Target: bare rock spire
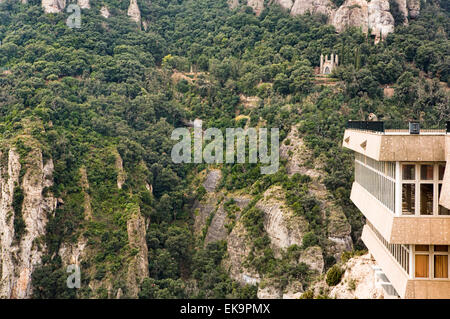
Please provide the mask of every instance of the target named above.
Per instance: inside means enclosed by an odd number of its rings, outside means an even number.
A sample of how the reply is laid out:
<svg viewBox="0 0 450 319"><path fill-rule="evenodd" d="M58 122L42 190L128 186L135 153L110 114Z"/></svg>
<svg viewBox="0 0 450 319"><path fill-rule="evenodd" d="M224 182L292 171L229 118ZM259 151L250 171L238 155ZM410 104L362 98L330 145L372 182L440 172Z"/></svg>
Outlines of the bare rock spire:
<svg viewBox="0 0 450 319"><path fill-rule="evenodd" d="M128 10L128 16L134 21L138 24L140 25L141 19L141 15L139 7L137 3L137 0L130 0L130 4Z"/></svg>

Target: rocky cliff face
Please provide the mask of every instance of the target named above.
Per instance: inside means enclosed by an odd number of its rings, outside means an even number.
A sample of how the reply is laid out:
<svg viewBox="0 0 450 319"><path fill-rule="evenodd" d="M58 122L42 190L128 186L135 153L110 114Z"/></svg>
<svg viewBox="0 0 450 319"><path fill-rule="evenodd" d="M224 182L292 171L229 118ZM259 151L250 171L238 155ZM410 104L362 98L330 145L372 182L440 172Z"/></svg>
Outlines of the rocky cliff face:
<svg viewBox="0 0 450 319"><path fill-rule="evenodd" d="M331 15L334 6L330 0L305 0L301 1L297 0L293 5L290 11L292 15L297 15L304 14L308 12L315 14L323 14L329 16Z"/></svg>
<svg viewBox="0 0 450 319"><path fill-rule="evenodd" d="M376 266L376 262L367 254L362 256L351 258L344 266L345 272L340 283L331 290L330 295L331 298L344 299L382 299L385 297L383 288L376 285L375 273L372 267Z"/></svg>
<svg viewBox="0 0 450 319"><path fill-rule="evenodd" d="M41 5L44 10L45 13L59 13L64 11L66 7L66 3L67 5L71 2L66 2L66 0L42 0L42 1ZM90 4L89 0L77 0L77 2L78 6L82 9L90 9Z"/></svg>
<svg viewBox="0 0 450 319"><path fill-rule="evenodd" d="M265 192L263 197L256 205L256 207L264 212L264 228L270 238L271 246L274 251L276 257L280 257L280 252L292 245L302 246L303 235L307 232L308 223L303 217L295 216L293 211L286 206L284 193L279 185L270 188Z"/></svg>
<svg viewBox="0 0 450 319"><path fill-rule="evenodd" d="M115 154L116 160L115 164L117 172L117 185L118 189L122 189L124 182L125 184L126 178L126 174L123 168L123 161L120 155L117 150L115 150Z"/></svg>
<svg viewBox="0 0 450 319"><path fill-rule="evenodd" d="M265 6L264 5L264 0L248 0L248 6L252 7L256 15L258 15L263 11Z"/></svg>
<svg viewBox="0 0 450 319"><path fill-rule="evenodd" d="M361 27L363 31L367 33L369 29L375 34L382 34L383 37L394 30L394 19L390 11L390 6L388 0L373 0L368 3L366 0L347 0L338 10L331 15L331 23L335 26L337 31L340 32L351 26L357 27Z"/></svg>
<svg viewBox="0 0 450 319"><path fill-rule="evenodd" d="M107 274L102 280L89 280L89 287L94 294L100 288L106 289L108 298L120 298L124 296L127 298L137 298L142 281L149 276L148 267L148 249L146 241L146 231L149 224L142 215L140 211L139 205L131 203L125 209L123 213L126 218L126 228L128 243L126 253L123 255L126 259L124 263L125 267L113 275ZM96 271L95 267L87 266L82 266L83 263L91 265L92 258L98 253L97 247L88 244L87 238L81 233L76 242L63 242L58 252L64 268L70 265L78 265L87 278ZM93 216L89 191L90 186L88 181L86 167L80 168L80 184L84 197L84 218L86 222L96 221L95 216ZM123 282L125 291L115 285L119 281ZM122 167L116 167L119 171Z"/></svg>
<svg viewBox="0 0 450 319"><path fill-rule="evenodd" d="M148 263L148 248L146 242L146 225L145 220L141 214L138 205L127 222L128 241L131 249L135 251L135 255L130 258L129 262L127 262L128 268L126 278L126 285L129 297L136 298L138 297L139 289L140 285L144 279L149 276Z"/></svg>
<svg viewBox="0 0 450 319"><path fill-rule="evenodd" d="M409 22L408 21L407 19L416 19L420 12L420 0L394 0L397 4L399 9L402 13L403 15L406 19L405 23Z"/></svg>
<svg viewBox="0 0 450 319"><path fill-rule="evenodd" d="M407 0L408 16L409 18L413 19L417 18L420 12L420 0Z"/></svg>
<svg viewBox="0 0 450 319"><path fill-rule="evenodd" d="M31 283L31 275L36 265L40 264L42 253L46 249L40 238L44 235L47 221L47 214L52 212L56 207L56 200L46 189L52 185L53 163L50 159L44 162L41 150L34 147L25 159L21 159L17 151L12 148L8 152L0 153L0 231L1 264L0 272L1 276L0 285L0 298L29 298L32 290ZM19 228L23 230L18 233Z"/></svg>
<svg viewBox="0 0 450 319"><path fill-rule="evenodd" d="M334 25L337 31L341 32L348 27L361 27L366 34L370 30L374 34L384 37L394 30L394 19L390 10L389 0L346 0L340 7L336 7L330 0L272 0L268 4L277 4L289 11L293 15L297 15L304 14L309 12L313 14L322 14L327 16L330 24ZM396 0L399 6L400 11L404 14L407 24L408 18L416 18L420 11L420 0ZM251 7L258 16L266 6L264 0L248 0L247 4ZM230 8L236 8L238 5L238 1L229 1Z"/></svg>
<svg viewBox="0 0 450 319"><path fill-rule="evenodd" d="M224 265L232 278L243 284L260 284L258 292L258 298L298 298L303 291L302 283L298 281L292 282L282 290L270 279L260 274L248 264L247 260L252 250L253 243L241 219L241 215L254 198L248 194L234 193L228 193L217 188L222 177L220 169L212 169L207 172L203 172L200 177L207 192L203 199L195 205L195 219L194 230L200 236L204 236L205 244L218 240L226 240L228 256L224 261ZM263 222L264 230L270 241L270 246L276 258L280 258L287 249L294 245L301 247L303 243L303 238L309 227L307 220L303 217L295 214L287 205L284 191L281 186L273 186L266 190L260 199L253 205L263 213ZM342 211L332 205L334 203L327 204L327 193L323 184L321 189L316 185L312 187L313 194L323 201L322 205L324 216L326 210L330 210L329 225L327 231L329 235L326 253L335 255L338 260L343 251L352 249L352 242L350 236L350 227ZM304 263L318 274L322 274L324 270L324 261L322 247L314 246L303 249L296 263ZM318 179L322 176L320 172L314 169L307 168L305 163L308 158L299 158L293 154L293 161L288 163L289 176L299 172L313 176ZM294 127L288 137L292 141L291 146L287 148L282 146L280 154L287 154L290 150L296 150L295 154L301 157L307 150L297 135L298 131ZM225 206L232 199L235 206L234 215L231 219L229 211Z"/></svg>
<svg viewBox="0 0 450 319"><path fill-rule="evenodd" d="M329 243L328 248L328 253L333 255L338 261L342 252L353 249L351 237L351 228L341 208L331 199L327 190L322 181L324 177L322 169L322 159L313 158L312 152L305 146L302 138L296 126L293 126L285 140L281 143L280 152L281 158L287 159L287 169L289 176L298 173L311 177L310 193L319 201L322 214L322 218L326 218L325 212L328 212L328 224L327 231ZM289 139L289 143L285 142Z"/></svg>

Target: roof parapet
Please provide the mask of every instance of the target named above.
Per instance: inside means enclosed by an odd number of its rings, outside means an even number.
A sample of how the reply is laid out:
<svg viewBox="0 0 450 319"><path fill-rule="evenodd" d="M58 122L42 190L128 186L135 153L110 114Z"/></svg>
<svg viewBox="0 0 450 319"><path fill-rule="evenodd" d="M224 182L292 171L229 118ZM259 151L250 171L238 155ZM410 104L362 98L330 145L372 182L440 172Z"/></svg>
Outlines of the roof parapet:
<svg viewBox="0 0 450 319"><path fill-rule="evenodd" d="M346 128L351 129L355 129L367 131L378 132L383 133L385 132L384 123L383 121L356 121L348 120Z"/></svg>

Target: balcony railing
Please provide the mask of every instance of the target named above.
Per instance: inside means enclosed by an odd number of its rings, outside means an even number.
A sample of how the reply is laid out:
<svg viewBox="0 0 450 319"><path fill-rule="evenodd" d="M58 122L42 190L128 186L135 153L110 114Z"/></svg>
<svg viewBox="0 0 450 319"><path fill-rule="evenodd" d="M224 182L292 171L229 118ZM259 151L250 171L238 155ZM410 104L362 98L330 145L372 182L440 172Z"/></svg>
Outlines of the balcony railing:
<svg viewBox="0 0 450 319"><path fill-rule="evenodd" d="M353 129L369 131L384 133L385 132L384 123L383 121L353 121L349 120L347 124L347 128L349 129Z"/></svg>
<svg viewBox="0 0 450 319"><path fill-rule="evenodd" d="M384 121L356 121L348 120L346 127L348 129L352 129L373 132L382 133L388 135L407 135L411 134L410 129L385 129ZM435 135L450 134L450 121L446 121L446 129L427 129L421 128L419 134L424 135Z"/></svg>
<svg viewBox="0 0 450 319"><path fill-rule="evenodd" d="M385 247L389 251L391 255L404 270L409 274L410 270L410 261L409 257L410 253L408 245L396 244L390 244L368 220L366 222L367 225L372 231L378 239Z"/></svg>

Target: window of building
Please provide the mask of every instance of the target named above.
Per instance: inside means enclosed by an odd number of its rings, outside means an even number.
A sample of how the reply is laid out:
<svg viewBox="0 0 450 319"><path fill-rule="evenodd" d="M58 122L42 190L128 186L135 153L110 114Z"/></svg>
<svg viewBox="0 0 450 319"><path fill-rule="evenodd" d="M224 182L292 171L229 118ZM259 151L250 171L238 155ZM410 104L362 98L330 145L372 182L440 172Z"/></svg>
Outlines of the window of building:
<svg viewBox="0 0 450 319"><path fill-rule="evenodd" d="M428 278L429 276L429 246L427 245L416 245L415 248L415 277L420 278Z"/></svg>
<svg viewBox="0 0 450 319"><path fill-rule="evenodd" d="M421 180L433 180L434 165L422 165L421 164L420 169Z"/></svg>
<svg viewBox="0 0 450 319"><path fill-rule="evenodd" d="M419 163L421 164L404 163L402 166L402 215L450 215L450 211L438 204L442 186L442 181L445 169L445 163Z"/></svg>
<svg viewBox="0 0 450 319"><path fill-rule="evenodd" d="M365 189L394 214L395 209L395 162L386 162L374 160L361 154L357 154L355 157L355 181Z"/></svg>
<svg viewBox="0 0 450 319"><path fill-rule="evenodd" d="M434 278L448 278L448 246L442 245L435 245L434 248Z"/></svg>
<svg viewBox="0 0 450 319"><path fill-rule="evenodd" d="M448 278L448 255L436 255L435 253L434 258L434 278Z"/></svg>
<svg viewBox="0 0 450 319"><path fill-rule="evenodd" d="M424 278L447 279L449 278L449 266L448 261L449 249L447 245L434 245L430 246L426 245L414 245L414 265L415 269L414 273L416 278Z"/></svg>
<svg viewBox="0 0 450 319"><path fill-rule="evenodd" d="M427 245L415 245L415 251L418 252L416 251L424 252L428 252L429 250L429 246Z"/></svg>
<svg viewBox="0 0 450 319"><path fill-rule="evenodd" d="M433 213L433 209L434 193L433 188L434 190L434 185L432 184L420 184L420 214L423 215L432 215Z"/></svg>
<svg viewBox="0 0 450 319"><path fill-rule="evenodd" d="M415 255L415 277L420 278L425 278L429 277L429 256L427 255Z"/></svg>
<svg viewBox="0 0 450 319"><path fill-rule="evenodd" d="M402 187L402 213L405 215L411 215L415 214L415 184L403 184Z"/></svg>
<svg viewBox="0 0 450 319"><path fill-rule="evenodd" d="M411 165L408 164L404 165L403 166L403 170L402 179L405 180L415 180L415 165Z"/></svg>

